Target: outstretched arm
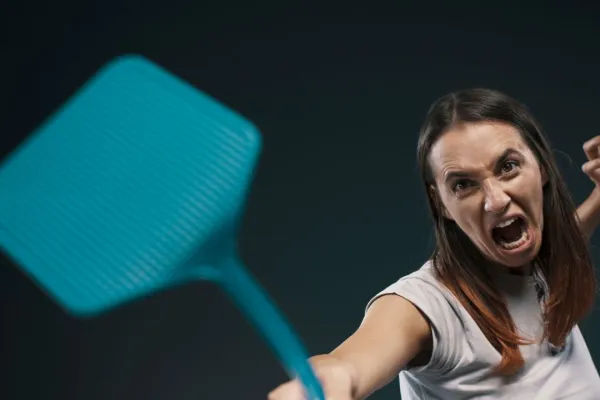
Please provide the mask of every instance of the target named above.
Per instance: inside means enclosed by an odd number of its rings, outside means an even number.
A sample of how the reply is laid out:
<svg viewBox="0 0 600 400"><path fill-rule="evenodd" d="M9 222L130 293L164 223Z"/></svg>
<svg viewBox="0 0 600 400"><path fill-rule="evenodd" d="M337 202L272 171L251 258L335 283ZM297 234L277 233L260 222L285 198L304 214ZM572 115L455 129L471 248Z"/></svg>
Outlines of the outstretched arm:
<svg viewBox="0 0 600 400"><path fill-rule="evenodd" d="M364 399L396 377L402 368L410 362L422 350L431 349L433 339L430 326L424 315L410 302L399 296L391 294L382 296L373 303L357 331L330 353L312 357L310 361L323 386L327 399L338 400L355 400ZM269 394L268 400L304 399L302 387L296 379L281 385Z"/></svg>
<svg viewBox="0 0 600 400"><path fill-rule="evenodd" d="M577 209L577 216L580 222L582 229L588 240L600 223L600 136L597 136L584 143L583 148L588 160L582 167L583 172L591 179L595 186L591 193L581 205Z"/></svg>

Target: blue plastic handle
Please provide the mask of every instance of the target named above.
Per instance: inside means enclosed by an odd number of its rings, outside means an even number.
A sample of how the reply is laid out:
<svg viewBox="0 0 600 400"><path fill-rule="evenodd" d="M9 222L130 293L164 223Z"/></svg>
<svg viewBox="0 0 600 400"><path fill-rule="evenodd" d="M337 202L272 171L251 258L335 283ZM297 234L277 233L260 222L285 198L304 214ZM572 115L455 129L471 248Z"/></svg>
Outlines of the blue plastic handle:
<svg viewBox="0 0 600 400"><path fill-rule="evenodd" d="M226 274L221 281L222 289L228 294L230 298L263 335L286 369L289 376L297 378L303 384L308 400L325 400L324 394L321 385L307 360L307 353L299 339L275 304L252 275L248 271L237 258L230 258L225 269Z"/></svg>

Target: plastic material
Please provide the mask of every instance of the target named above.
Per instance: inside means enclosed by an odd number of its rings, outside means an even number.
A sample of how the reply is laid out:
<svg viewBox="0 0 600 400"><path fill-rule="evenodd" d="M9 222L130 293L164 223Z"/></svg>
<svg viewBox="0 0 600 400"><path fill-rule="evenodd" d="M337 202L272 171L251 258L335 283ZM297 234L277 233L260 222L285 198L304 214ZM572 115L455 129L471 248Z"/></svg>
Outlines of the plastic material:
<svg viewBox="0 0 600 400"><path fill-rule="evenodd" d="M243 313L265 337L290 375L302 380L310 399L323 399L322 390L306 360L307 355L301 343L269 297L239 260L235 250L238 226L261 146L259 131L244 118L141 56L127 56L116 59L103 68L72 98L7 158L0 169L0 246L39 286L69 312L79 316L92 316L141 297L186 281L208 279L219 285Z"/></svg>

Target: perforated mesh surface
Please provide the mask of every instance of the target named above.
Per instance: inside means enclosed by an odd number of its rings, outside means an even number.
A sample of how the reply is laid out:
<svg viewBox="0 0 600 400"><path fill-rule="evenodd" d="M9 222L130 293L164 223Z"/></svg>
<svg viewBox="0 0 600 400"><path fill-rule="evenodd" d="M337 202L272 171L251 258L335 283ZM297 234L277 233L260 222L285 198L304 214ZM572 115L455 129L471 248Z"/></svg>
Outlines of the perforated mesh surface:
<svg viewBox="0 0 600 400"><path fill-rule="evenodd" d="M165 282L172 274L224 219L241 206L260 144L257 131L247 121L191 87L138 57L128 57L109 64L7 160L0 171L0 244L41 286L68 308L77 312L94 312L129 299Z"/></svg>

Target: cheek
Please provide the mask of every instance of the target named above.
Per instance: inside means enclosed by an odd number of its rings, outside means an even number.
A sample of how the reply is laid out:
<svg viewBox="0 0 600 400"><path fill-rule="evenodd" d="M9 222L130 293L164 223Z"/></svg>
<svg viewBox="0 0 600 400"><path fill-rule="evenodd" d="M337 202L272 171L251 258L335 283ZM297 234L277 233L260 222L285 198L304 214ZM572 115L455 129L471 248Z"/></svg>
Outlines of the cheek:
<svg viewBox="0 0 600 400"><path fill-rule="evenodd" d="M543 190L543 186L540 185L532 196L534 200L534 204L533 205L537 211L539 219L540 218L542 218L544 205L543 204L544 199Z"/></svg>
<svg viewBox="0 0 600 400"><path fill-rule="evenodd" d="M526 189L526 196L533 202L537 205L541 206L543 201L543 189L544 185L542 180L542 176L539 174L532 174L522 183Z"/></svg>
<svg viewBox="0 0 600 400"><path fill-rule="evenodd" d="M447 205L449 213L457 224L467 235L473 239L475 235L479 234L481 223L481 215L480 208L477 201L473 195L473 198L465 199Z"/></svg>

